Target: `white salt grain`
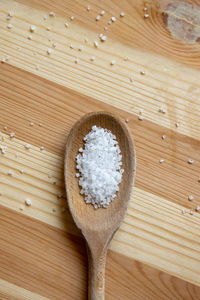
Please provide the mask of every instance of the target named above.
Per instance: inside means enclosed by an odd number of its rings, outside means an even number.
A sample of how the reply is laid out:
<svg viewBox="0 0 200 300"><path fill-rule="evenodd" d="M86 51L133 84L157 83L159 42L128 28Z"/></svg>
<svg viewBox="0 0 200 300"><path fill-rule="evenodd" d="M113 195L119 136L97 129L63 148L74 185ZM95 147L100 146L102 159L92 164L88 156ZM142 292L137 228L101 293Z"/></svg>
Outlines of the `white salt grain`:
<svg viewBox="0 0 200 300"><path fill-rule="evenodd" d="M73 21L75 17L73 16L72 16L69 18Z"/></svg>
<svg viewBox="0 0 200 300"><path fill-rule="evenodd" d="M138 118L141 122L143 120L143 116L141 115L139 115Z"/></svg>
<svg viewBox="0 0 200 300"><path fill-rule="evenodd" d="M105 11L103 9L100 14L102 17L105 13Z"/></svg>
<svg viewBox="0 0 200 300"><path fill-rule="evenodd" d="M12 24L8 24L7 27L8 29L12 29L13 25Z"/></svg>
<svg viewBox="0 0 200 300"><path fill-rule="evenodd" d="M144 71L140 71L141 76L142 75L145 75L147 73Z"/></svg>
<svg viewBox="0 0 200 300"><path fill-rule="evenodd" d="M146 12L144 15L144 18L148 18L149 16L148 12L147 14Z"/></svg>
<svg viewBox="0 0 200 300"><path fill-rule="evenodd" d="M123 13L122 11L120 14L120 17L124 17L125 15L124 11Z"/></svg>
<svg viewBox="0 0 200 300"><path fill-rule="evenodd" d="M14 175L13 174L13 173L10 169L7 174L10 176Z"/></svg>
<svg viewBox="0 0 200 300"><path fill-rule="evenodd" d="M164 159L160 159L159 162L162 163L164 162Z"/></svg>
<svg viewBox="0 0 200 300"><path fill-rule="evenodd" d="M31 145L30 144L26 144L23 146L27 149L30 149L31 147Z"/></svg>
<svg viewBox="0 0 200 300"><path fill-rule="evenodd" d="M98 15L96 17L96 21L99 21L101 17L102 16Z"/></svg>
<svg viewBox="0 0 200 300"><path fill-rule="evenodd" d="M36 26L34 25L30 25L30 26L29 28L30 32L34 32L36 30Z"/></svg>
<svg viewBox="0 0 200 300"><path fill-rule="evenodd" d="M102 207L107 208L110 203L116 196L116 192L119 191L119 184L122 178L123 169L121 169L122 161L121 163L122 157L121 152L117 141L116 140L116 136L112 134L109 130L99 127L93 126L91 131L86 135L84 139L85 143L85 147L82 152L77 155L76 160L77 164L76 167L79 171L80 175L79 180L79 184L81 187L80 193L85 195L85 203L90 203L96 208Z"/></svg>
<svg viewBox="0 0 200 300"><path fill-rule="evenodd" d="M91 8L89 4L87 7L88 12L89 11L90 11Z"/></svg>
<svg viewBox="0 0 200 300"><path fill-rule="evenodd" d="M78 58L75 58L75 61L73 61L77 64L79 62Z"/></svg>
<svg viewBox="0 0 200 300"><path fill-rule="evenodd" d="M81 44L78 49L80 51L84 50L83 49L83 46Z"/></svg>
<svg viewBox="0 0 200 300"><path fill-rule="evenodd" d="M190 212L191 215L194 215L194 210L191 209Z"/></svg>
<svg viewBox="0 0 200 300"><path fill-rule="evenodd" d="M197 206L196 209L196 211L200 211L200 206Z"/></svg>
<svg viewBox="0 0 200 300"><path fill-rule="evenodd" d="M34 123L32 122L31 121L29 125L31 126L34 126Z"/></svg>
<svg viewBox="0 0 200 300"><path fill-rule="evenodd" d="M97 41L94 41L94 45L97 49L99 45Z"/></svg>
<svg viewBox="0 0 200 300"><path fill-rule="evenodd" d="M117 62L114 60L113 60L109 63L112 65L113 65Z"/></svg>
<svg viewBox="0 0 200 300"><path fill-rule="evenodd" d="M11 10L8 14L9 17L13 17L14 14Z"/></svg>
<svg viewBox="0 0 200 300"><path fill-rule="evenodd" d="M193 201L194 199L195 198L191 195L189 195L188 198L189 201Z"/></svg>
<svg viewBox="0 0 200 300"><path fill-rule="evenodd" d="M22 212L24 210L24 206L22 205L21 204L19 208Z"/></svg>
<svg viewBox="0 0 200 300"><path fill-rule="evenodd" d="M112 17L111 20L113 22L117 21L116 20L116 17Z"/></svg>
<svg viewBox="0 0 200 300"><path fill-rule="evenodd" d="M29 35L28 38L30 40L32 40L32 35Z"/></svg>
<svg viewBox="0 0 200 300"><path fill-rule="evenodd" d="M49 14L50 17L55 17L55 13L51 11Z"/></svg>
<svg viewBox="0 0 200 300"><path fill-rule="evenodd" d="M166 135L162 135L162 138L163 140L166 139Z"/></svg>
<svg viewBox="0 0 200 300"><path fill-rule="evenodd" d="M44 150L44 146L41 146L40 149L42 152Z"/></svg>
<svg viewBox="0 0 200 300"><path fill-rule="evenodd" d="M188 163L191 164L195 163L194 162L194 160L192 159L188 159Z"/></svg>
<svg viewBox="0 0 200 300"><path fill-rule="evenodd" d="M15 133L10 133L9 137L10 135L10 138L13 138L15 135Z"/></svg>
<svg viewBox="0 0 200 300"><path fill-rule="evenodd" d="M25 199L25 203L27 206L31 206L32 204L31 200L28 198Z"/></svg>
<svg viewBox="0 0 200 300"><path fill-rule="evenodd" d="M93 56L89 59L92 61L96 60L95 59L95 56Z"/></svg>
<svg viewBox="0 0 200 300"><path fill-rule="evenodd" d="M69 25L66 21L65 26L67 29L69 26Z"/></svg>
<svg viewBox="0 0 200 300"><path fill-rule="evenodd" d="M47 53L49 56L52 52L52 49L50 48L47 49Z"/></svg>

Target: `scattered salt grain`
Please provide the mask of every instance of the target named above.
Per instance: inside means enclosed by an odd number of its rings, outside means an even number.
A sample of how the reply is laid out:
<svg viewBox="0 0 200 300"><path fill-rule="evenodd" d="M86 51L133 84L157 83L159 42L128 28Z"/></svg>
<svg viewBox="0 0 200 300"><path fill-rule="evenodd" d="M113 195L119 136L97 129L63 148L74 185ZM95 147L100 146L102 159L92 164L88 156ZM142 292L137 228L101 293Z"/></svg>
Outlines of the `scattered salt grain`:
<svg viewBox="0 0 200 300"><path fill-rule="evenodd" d="M112 16L114 17L111 17L111 21L114 22L116 21L116 17Z"/></svg>
<svg viewBox="0 0 200 300"><path fill-rule="evenodd" d="M23 174L24 172L23 168L22 170L21 168L20 173Z"/></svg>
<svg viewBox="0 0 200 300"><path fill-rule="evenodd" d="M34 123L32 122L31 121L29 125L31 126L34 126Z"/></svg>
<svg viewBox="0 0 200 300"><path fill-rule="evenodd" d="M188 159L188 163L191 164L195 163L194 162L194 160L192 159Z"/></svg>
<svg viewBox="0 0 200 300"><path fill-rule="evenodd" d="M69 25L66 21L65 26L67 29L69 26Z"/></svg>
<svg viewBox="0 0 200 300"><path fill-rule="evenodd" d="M78 49L80 51L84 50L83 49L83 46L81 44Z"/></svg>
<svg viewBox="0 0 200 300"><path fill-rule="evenodd" d="M185 208L184 210L183 208L181 211L182 214L185 214L186 212Z"/></svg>
<svg viewBox="0 0 200 300"><path fill-rule="evenodd" d="M15 135L15 133L11 133L9 134L10 138L13 138Z"/></svg>
<svg viewBox="0 0 200 300"><path fill-rule="evenodd" d="M13 17L14 14L11 10L9 13L8 11L8 16L11 17Z"/></svg>
<svg viewBox="0 0 200 300"><path fill-rule="evenodd" d="M196 211L200 211L200 206L197 206L196 209Z"/></svg>
<svg viewBox="0 0 200 300"><path fill-rule="evenodd" d="M89 59L92 61L96 60L95 59L95 56L93 56Z"/></svg>
<svg viewBox="0 0 200 300"><path fill-rule="evenodd" d="M80 173L76 173L76 176L77 178L80 177Z"/></svg>
<svg viewBox="0 0 200 300"><path fill-rule="evenodd" d="M32 35L29 35L28 38L30 40L32 40Z"/></svg>
<svg viewBox="0 0 200 300"><path fill-rule="evenodd" d="M71 21L73 21L75 17L73 16L70 17Z"/></svg>
<svg viewBox="0 0 200 300"><path fill-rule="evenodd" d="M6 173L10 176L14 175L12 174L14 173L10 170Z"/></svg>
<svg viewBox="0 0 200 300"><path fill-rule="evenodd" d="M55 49L57 45L55 42L54 43L53 41L52 45Z"/></svg>
<svg viewBox="0 0 200 300"><path fill-rule="evenodd" d="M47 49L47 53L49 56L52 52L52 49L50 48Z"/></svg>
<svg viewBox="0 0 200 300"><path fill-rule="evenodd" d="M104 30L107 31L108 29L107 25L106 27L105 25Z"/></svg>
<svg viewBox="0 0 200 300"><path fill-rule="evenodd" d="M47 28L46 26L46 30L49 31L52 29L48 26Z"/></svg>
<svg viewBox="0 0 200 300"><path fill-rule="evenodd" d="M44 146L41 146L40 149L42 152L44 150Z"/></svg>
<svg viewBox="0 0 200 300"><path fill-rule="evenodd" d="M99 21L101 17L102 16L98 15L96 17L96 21Z"/></svg>
<svg viewBox="0 0 200 300"><path fill-rule="evenodd" d="M99 45L97 41L94 41L94 45L97 49Z"/></svg>
<svg viewBox="0 0 200 300"><path fill-rule="evenodd" d="M7 126L4 126L4 130L7 130Z"/></svg>
<svg viewBox="0 0 200 300"><path fill-rule="evenodd" d="M36 30L36 26L34 25L30 25L30 26L29 28L30 32L34 32Z"/></svg>
<svg viewBox="0 0 200 300"><path fill-rule="evenodd" d="M124 57L124 61L128 61L128 57L126 57L128 56Z"/></svg>
<svg viewBox="0 0 200 300"><path fill-rule="evenodd" d="M162 135L162 138L163 140L166 139L166 135Z"/></svg>
<svg viewBox="0 0 200 300"><path fill-rule="evenodd" d="M71 44L70 43L70 48L73 49L75 47Z"/></svg>
<svg viewBox="0 0 200 300"><path fill-rule="evenodd" d="M29 150L31 147L31 145L29 144L25 144L24 147Z"/></svg>
<svg viewBox="0 0 200 300"><path fill-rule="evenodd" d="M51 17L55 17L56 14L52 11L50 12L49 13L50 18Z"/></svg>
<svg viewBox="0 0 200 300"><path fill-rule="evenodd" d="M101 17L102 16L106 13L105 12L103 9L100 13Z"/></svg>
<svg viewBox="0 0 200 300"><path fill-rule="evenodd" d="M160 107L158 111L164 114L166 113L166 110L162 107Z"/></svg>
<svg viewBox="0 0 200 300"><path fill-rule="evenodd" d="M148 10L146 6L145 8L144 6L143 11L147 11Z"/></svg>
<svg viewBox="0 0 200 300"><path fill-rule="evenodd" d="M162 163L164 162L164 159L160 159L159 162Z"/></svg>
<svg viewBox="0 0 200 300"><path fill-rule="evenodd" d="M84 139L85 143L85 147L82 153L79 153L76 158L76 167L79 171L80 175L79 184L81 187L80 193L84 195L86 203L90 203L96 208L102 207L107 208L110 203L116 196L116 192L119 191L119 184L122 178L123 169L121 169L122 161L121 163L122 157L121 152L117 141L116 140L116 136L112 134L109 130L99 127L93 126L91 131L86 135Z"/></svg>
<svg viewBox="0 0 200 300"><path fill-rule="evenodd" d="M120 14L120 17L124 17L125 15L124 11L123 13L122 11Z"/></svg>
<svg viewBox="0 0 200 300"><path fill-rule="evenodd" d="M88 12L89 10L90 12L91 7L89 4L87 7Z"/></svg>
<svg viewBox="0 0 200 300"><path fill-rule="evenodd" d="M128 117L127 119L126 117L125 122L128 123L129 121Z"/></svg>
<svg viewBox="0 0 200 300"><path fill-rule="evenodd" d="M110 19L108 22L108 25L111 25L112 23L112 21Z"/></svg>
<svg viewBox="0 0 200 300"><path fill-rule="evenodd" d="M12 29L13 27L13 25L9 23L7 26L8 29Z"/></svg>
<svg viewBox="0 0 200 300"><path fill-rule="evenodd" d="M77 64L79 62L78 58L75 58L74 62Z"/></svg>
<svg viewBox="0 0 200 300"><path fill-rule="evenodd" d="M141 71L140 72L141 75L145 75L147 73L143 70Z"/></svg>
<svg viewBox="0 0 200 300"><path fill-rule="evenodd" d="M25 203L27 206L31 206L32 204L31 200L28 198L25 199Z"/></svg>
<svg viewBox="0 0 200 300"><path fill-rule="evenodd" d="M102 41L106 41L107 37L104 35L100 38L101 40Z"/></svg>
<svg viewBox="0 0 200 300"><path fill-rule="evenodd" d="M39 126L42 127L42 123L39 123Z"/></svg>
<svg viewBox="0 0 200 300"><path fill-rule="evenodd" d="M148 18L149 16L148 12L147 14L146 12L144 15L144 18Z"/></svg>
<svg viewBox="0 0 200 300"><path fill-rule="evenodd" d="M191 216L192 215L194 215L194 210L192 208L190 211Z"/></svg>
<svg viewBox="0 0 200 300"><path fill-rule="evenodd" d="M193 201L194 199L195 198L191 195L189 195L188 198L189 201Z"/></svg>
<svg viewBox="0 0 200 300"><path fill-rule="evenodd" d="M113 65L117 62L115 60L111 60L110 64Z"/></svg>
<svg viewBox="0 0 200 300"><path fill-rule="evenodd" d="M142 115L139 115L138 118L141 122L144 118Z"/></svg>
<svg viewBox="0 0 200 300"><path fill-rule="evenodd" d="M175 125L177 127L181 126L180 125L180 122L176 122Z"/></svg>
<svg viewBox="0 0 200 300"><path fill-rule="evenodd" d="M6 61L5 57L4 59L3 57L1 60L1 63L5 63Z"/></svg>

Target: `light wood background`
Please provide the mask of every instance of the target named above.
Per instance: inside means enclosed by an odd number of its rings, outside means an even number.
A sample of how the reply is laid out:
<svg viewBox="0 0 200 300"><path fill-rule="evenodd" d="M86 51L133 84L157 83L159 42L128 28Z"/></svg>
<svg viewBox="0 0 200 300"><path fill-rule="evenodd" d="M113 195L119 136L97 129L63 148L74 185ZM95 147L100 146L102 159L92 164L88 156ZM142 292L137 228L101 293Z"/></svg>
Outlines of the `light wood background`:
<svg viewBox="0 0 200 300"><path fill-rule="evenodd" d="M106 272L106 299L125 300L200 299L200 214L194 210L200 203L200 185L198 181L200 162L200 45L198 41L191 43L181 40L177 27L189 25L199 36L199 1L188 1L194 8L197 17L190 20L190 9L182 19L179 11L174 13L174 28L168 28L166 15L170 9L170 1L111 0L107 1L33 0L0 0L0 59L10 57L6 62L0 64L0 114L1 146L7 146L6 154L0 154L0 299L62 299L79 300L87 298L87 259L84 243L69 214L66 203L63 176L63 158L66 139L69 130L76 120L88 112L103 110L112 112L124 120L129 119L128 125L134 138L137 156L137 174L133 196L124 222L112 241L108 254ZM107 41L102 44L97 36L102 32L107 35ZM106 14L97 23L94 18L104 9ZM118 20L110 26L106 24L113 15ZM24 203L26 198L31 198L32 206L27 208ZM144 6L148 7L149 18L144 18ZM28 32L31 24L37 26L34 33ZM11 21L6 19L9 11L14 11ZM138 120L139 112L143 108L143 121ZM49 17L49 11L55 11L56 17ZM30 151L23 147L27 142L31 145ZM166 110L166 115L158 111L161 106ZM194 195L194 201L188 201L188 195ZM93 44L96 39L100 46L96 49ZM114 66L109 65L112 59L117 60ZM120 11L125 11L125 16L120 18ZM8 137L11 132L16 133L14 138ZM194 164L187 164L190 158L194 160ZM52 48L52 53L48 55L47 48ZM10 29L6 28L9 23L14 26ZM165 159L164 163L158 163L161 158ZM65 22L69 22L69 27L65 28ZM84 50L77 50L81 44ZM89 59L95 55L95 62ZM178 5L186 5L181 0ZM108 26L108 31L104 31L104 26ZM162 135L167 135L166 139L162 140ZM75 20L69 20L74 14ZM51 46L54 41L57 48ZM179 121L180 127L174 126ZM88 4L92 10L87 11ZM31 33L32 40L27 39ZM76 57L80 60L75 64ZM182 208L187 212L182 214ZM191 208L195 214L190 214Z"/></svg>

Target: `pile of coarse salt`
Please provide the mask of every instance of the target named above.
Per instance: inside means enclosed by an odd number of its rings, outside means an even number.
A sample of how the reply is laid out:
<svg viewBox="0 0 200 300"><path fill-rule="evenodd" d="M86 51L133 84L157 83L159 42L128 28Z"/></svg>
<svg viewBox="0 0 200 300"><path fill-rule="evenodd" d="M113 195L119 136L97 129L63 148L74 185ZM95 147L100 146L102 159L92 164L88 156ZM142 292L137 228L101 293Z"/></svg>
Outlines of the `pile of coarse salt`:
<svg viewBox="0 0 200 300"><path fill-rule="evenodd" d="M122 163L122 157L120 149L115 135L110 131L101 127L93 126L91 131L84 137L85 147L84 149L80 148L79 153L76 158L77 163L76 167L79 171L79 173L76 173L76 177L79 177L79 184L82 188L80 193L85 195L85 202L93 204L94 208L98 208L102 207L107 208L110 203L116 196L116 192L120 190L118 186L121 181L124 170L121 169Z"/></svg>

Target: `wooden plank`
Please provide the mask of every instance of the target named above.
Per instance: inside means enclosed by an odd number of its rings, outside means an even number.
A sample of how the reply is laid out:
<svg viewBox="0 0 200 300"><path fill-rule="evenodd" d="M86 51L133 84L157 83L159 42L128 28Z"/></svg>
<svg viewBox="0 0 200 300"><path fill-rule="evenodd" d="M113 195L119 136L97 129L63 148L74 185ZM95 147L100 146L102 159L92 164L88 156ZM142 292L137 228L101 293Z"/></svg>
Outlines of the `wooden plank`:
<svg viewBox="0 0 200 300"><path fill-rule="evenodd" d="M148 121L147 120L139 121L137 116L127 113L63 87L49 82L31 74L7 65L3 65L0 77L1 81L1 120L2 126L8 126L7 132L15 132L16 136L21 139L38 147L43 146L50 152L56 153L63 156L67 133L75 121L85 113L92 111L104 110L111 111L124 120L128 117L130 120L128 124L135 140L137 157L137 167L136 186L152 194L158 195L170 201L175 202L188 208L198 204L199 184L198 180L200 163L199 160L198 150L200 146L200 142ZM195 163L191 166L187 162L189 158L195 159ZM192 203L188 201L188 197L191 193L195 198ZM166 159L163 165L159 163L160 158ZM30 127L29 122L34 122L36 126ZM167 137L165 141L161 138L164 133ZM44 123L42 127L37 126L40 122ZM48 104L48 111L46 108Z"/></svg>
<svg viewBox="0 0 200 300"><path fill-rule="evenodd" d="M29 292L31 291L26 290L21 287L15 285L9 282L0 279L0 294L1 300L10 300L8 299L17 300L28 300L32 299L37 300L48 300L48 298L41 296L35 293Z"/></svg>
<svg viewBox="0 0 200 300"><path fill-rule="evenodd" d="M87 259L83 241L41 222L34 220L5 208L1 208L0 214L1 228L1 258L0 269L3 280L11 282L13 289L17 291L13 284L35 293L39 293L44 297L52 299L72 299L76 300L86 299L87 274L86 271ZM194 285L147 266L143 264L129 259L121 255L108 251L106 274L106 297L110 299L142 299L156 300L179 299L198 299L200 296L200 288ZM14 299L11 296L6 299Z"/></svg>
<svg viewBox="0 0 200 300"><path fill-rule="evenodd" d="M64 27L66 20L60 17L44 19L44 12L11 0L2 0L2 6L0 14L0 20L2 35L2 41L0 51L1 58L10 55L9 64L13 65L77 91L81 93L120 108L128 112L138 113L140 108L144 109L144 117L156 123L198 139L200 139L200 134L197 126L199 118L200 108L198 104L199 94L199 71L192 68L187 67L165 57L133 46L129 47L111 38L105 43L101 43L98 49L94 48L93 43L99 33L82 26L76 20L70 23L69 30ZM10 31L7 27L6 15L9 10L13 10L16 14L12 21L14 26ZM31 24L35 24L37 28L32 40L27 39L29 34L28 29ZM47 55L47 49L52 46L48 39L57 42L57 46L51 55ZM89 43L84 44L84 50L80 52L77 47L84 43L84 37L89 37ZM157 112L161 106L165 107L167 114ZM96 60L92 63L89 57L96 55ZM109 66L112 59L116 60L115 66ZM46 32L46 26L53 27L52 31ZM139 73L143 70L147 71L145 77ZM79 64L74 63L75 57L79 57ZM182 125L177 129L175 125L179 121ZM130 58L127 62L123 60L126 55ZM68 47L72 42L74 49ZM134 82L129 82L132 75ZM142 27L144 31L146 26ZM95 22L92 16L92 21Z"/></svg>
<svg viewBox="0 0 200 300"><path fill-rule="evenodd" d="M181 212L186 207L167 200L152 193L147 192L136 185L128 211L128 213L120 229L115 235L110 247L114 251L146 263L151 265L159 269L194 283L200 285L200 272L199 255L200 251L199 234L200 214L196 212L192 215L189 214L189 208L184 216ZM3 143L8 147L6 154L0 156L1 168L1 190L0 203L4 206L19 212L22 204L24 206L21 213L39 220L54 226L72 234L80 236L74 224L65 204L65 193L63 187L63 164L62 160L58 155L43 151L32 145L30 150L24 149L24 142L15 138L11 140L7 136ZM27 207L23 204L26 198L30 198L32 202L32 207ZM13 172L12 176L7 175L9 170ZM19 173L21 169L25 170L23 174ZM63 194L62 198L58 197L59 193ZM195 204L189 203L191 207ZM17 150L18 157L15 156ZM66 212L62 211L66 207ZM52 175L49 179L48 174Z"/></svg>
<svg viewBox="0 0 200 300"><path fill-rule="evenodd" d="M68 18L72 15L75 15L76 21L81 27L85 27L96 32L102 32L105 25L108 27L107 35L113 39L134 49L134 48L158 54L182 63L194 68L200 68L200 58L198 40L194 43L191 44L183 43L181 39L179 41L174 34L173 37L164 21L163 14L169 14L169 4L173 3L168 0L155 1L157 0L138 1L140 0L133 1L123 0L119 2L118 0L96 2L92 1L86 2L79 0L69 0L64 2L60 0L54 1L45 0L41 2L40 0L32 0L31 3L27 0L19 0L19 2L43 11L48 14L48 12L53 10L56 14L64 18ZM191 10L186 9L189 7L183 5L182 7L187 11L185 14L185 21L191 22ZM109 26L107 23L111 16L116 16L118 22L113 26ZM190 3L194 3L196 10L196 18L198 18L199 14L198 6L199 4L198 0L190 0ZM105 16L98 22L94 22L95 18L103 10L105 10ZM181 25L178 20L182 18L179 15L175 15L177 20L177 31L180 30ZM145 19L144 16L144 7L146 7L149 18ZM122 11L126 13L124 18L120 18L120 14ZM89 5L92 7L88 14L87 7ZM194 30L190 30L190 35L194 34ZM200 26L194 22L195 28ZM178 2L184 4L183 0ZM188 29L185 25L185 31Z"/></svg>

